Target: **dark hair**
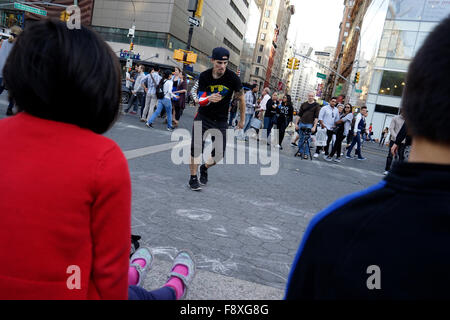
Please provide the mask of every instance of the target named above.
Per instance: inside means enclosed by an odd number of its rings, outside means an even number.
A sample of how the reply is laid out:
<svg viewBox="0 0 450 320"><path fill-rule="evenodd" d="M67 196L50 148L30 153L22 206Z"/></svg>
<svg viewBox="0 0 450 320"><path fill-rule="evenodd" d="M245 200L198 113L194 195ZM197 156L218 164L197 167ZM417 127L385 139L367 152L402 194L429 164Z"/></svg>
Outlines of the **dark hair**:
<svg viewBox="0 0 450 320"><path fill-rule="evenodd" d="M337 100L337 97L332 97L330 100L330 101L334 99L335 100Z"/></svg>
<svg viewBox="0 0 450 320"><path fill-rule="evenodd" d="M440 142L446 144L450 144L450 133L448 130L448 124L450 121L450 83L448 79L448 73L450 69L450 61L449 57L450 51L450 15L438 25L428 36L411 63L407 75L405 88L403 94L402 103L403 115L407 124L408 130L411 135L425 138L431 141Z"/></svg>
<svg viewBox="0 0 450 320"><path fill-rule="evenodd" d="M163 79L164 77L164 79L168 79L172 76L172 72L170 70L166 70L164 73Z"/></svg>
<svg viewBox="0 0 450 320"><path fill-rule="evenodd" d="M6 62L3 73L5 83L9 90L9 95L16 103L19 111L24 111L37 117L62 122L74 124L91 130L97 133L103 133L110 128L118 116L121 91L121 73L118 59L108 45L92 30L83 26L79 29L69 30L64 22L46 19L29 25L18 38Z"/></svg>
<svg viewBox="0 0 450 320"><path fill-rule="evenodd" d="M153 70L157 72L159 72L160 68L160 67L156 65L156 66L153 67Z"/></svg>
<svg viewBox="0 0 450 320"><path fill-rule="evenodd" d="M363 109L367 109L367 106L363 106L362 105L361 110Z"/></svg>
<svg viewBox="0 0 450 320"><path fill-rule="evenodd" d="M352 107L351 103L347 103L345 104L344 105L344 109L346 105L349 105L351 109Z"/></svg>

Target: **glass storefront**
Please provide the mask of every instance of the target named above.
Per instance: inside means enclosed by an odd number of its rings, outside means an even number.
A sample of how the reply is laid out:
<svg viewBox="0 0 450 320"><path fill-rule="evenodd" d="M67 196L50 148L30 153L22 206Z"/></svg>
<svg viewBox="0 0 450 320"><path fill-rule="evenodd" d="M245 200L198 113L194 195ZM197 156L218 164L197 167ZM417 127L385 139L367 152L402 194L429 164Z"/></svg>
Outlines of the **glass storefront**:
<svg viewBox="0 0 450 320"><path fill-rule="evenodd" d="M387 95L401 97L403 93L403 91L405 84L406 73L389 71L384 71L382 77L379 92L380 95Z"/></svg>

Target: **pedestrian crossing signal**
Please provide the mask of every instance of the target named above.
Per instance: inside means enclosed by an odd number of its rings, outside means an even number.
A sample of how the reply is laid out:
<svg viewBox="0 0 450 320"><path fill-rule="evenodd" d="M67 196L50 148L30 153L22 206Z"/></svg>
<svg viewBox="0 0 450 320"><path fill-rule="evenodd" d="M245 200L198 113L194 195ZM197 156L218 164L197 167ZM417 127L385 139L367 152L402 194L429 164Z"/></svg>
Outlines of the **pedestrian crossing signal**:
<svg viewBox="0 0 450 320"><path fill-rule="evenodd" d="M293 68L294 58L289 58L287 64L286 68L288 69L292 69Z"/></svg>
<svg viewBox="0 0 450 320"><path fill-rule="evenodd" d="M296 59L294 59L295 63L294 61L294 67L293 68L294 70L298 70L299 68L300 60Z"/></svg>

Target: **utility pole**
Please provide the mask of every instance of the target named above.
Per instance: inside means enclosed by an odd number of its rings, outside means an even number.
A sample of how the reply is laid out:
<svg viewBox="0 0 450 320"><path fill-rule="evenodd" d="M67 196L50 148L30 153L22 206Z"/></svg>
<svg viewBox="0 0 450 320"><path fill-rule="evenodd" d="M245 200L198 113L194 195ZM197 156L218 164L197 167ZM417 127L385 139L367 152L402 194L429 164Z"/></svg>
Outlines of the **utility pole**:
<svg viewBox="0 0 450 320"><path fill-rule="evenodd" d="M194 25L192 24L190 24L188 39L186 47L186 51L190 51L191 47L192 38L194 29ZM183 63L183 70L185 73L187 66L187 64ZM195 11L192 12L192 17L195 18ZM187 54L186 52L184 55L184 60L186 60Z"/></svg>

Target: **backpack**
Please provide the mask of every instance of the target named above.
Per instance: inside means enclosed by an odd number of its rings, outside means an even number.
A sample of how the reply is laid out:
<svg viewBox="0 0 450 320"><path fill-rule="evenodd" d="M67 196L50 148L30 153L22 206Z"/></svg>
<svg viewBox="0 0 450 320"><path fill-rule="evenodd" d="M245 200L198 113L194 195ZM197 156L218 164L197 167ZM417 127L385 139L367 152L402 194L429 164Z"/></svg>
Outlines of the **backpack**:
<svg viewBox="0 0 450 320"><path fill-rule="evenodd" d="M157 99L163 99L165 95L164 93L164 89L163 88L165 83L164 79L161 79L161 80L156 88L156 95Z"/></svg>

